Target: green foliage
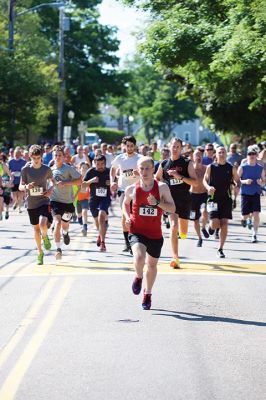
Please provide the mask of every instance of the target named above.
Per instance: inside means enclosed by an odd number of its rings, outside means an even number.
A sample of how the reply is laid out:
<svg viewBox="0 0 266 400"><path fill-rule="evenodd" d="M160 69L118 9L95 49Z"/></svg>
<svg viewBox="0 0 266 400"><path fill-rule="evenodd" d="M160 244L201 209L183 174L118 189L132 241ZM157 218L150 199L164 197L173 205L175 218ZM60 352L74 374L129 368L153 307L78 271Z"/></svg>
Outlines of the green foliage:
<svg viewBox="0 0 266 400"><path fill-rule="evenodd" d="M117 143L121 143L122 138L125 136L125 132L120 130L108 128L96 127L91 127L93 128L88 128L88 132L95 133L97 133L102 141L103 142L105 142L109 144Z"/></svg>
<svg viewBox="0 0 266 400"><path fill-rule="evenodd" d="M8 1L0 4L0 118L0 132L5 132L11 139L13 134L12 120L16 122L16 136L25 136L25 132L32 131L47 137L54 137L57 129L57 95L59 82L58 75L58 43L59 13L58 9L46 6L41 8L35 13L28 13L15 18L14 52L7 52L2 49L7 46L8 30ZM75 113L74 125L78 124L80 120L87 120L92 115L97 114L99 103L105 99L107 95L118 95L123 92L123 76L115 70L119 60L114 53L118 50L119 43L115 36L116 28L101 25L98 20L99 14L96 8L101 0L75 0L70 7L65 9L65 15L70 18L70 30L65 32L65 77L66 87L64 99L64 106L63 124L69 125L67 114L71 108ZM39 0L22 0L15 3L15 12L18 13L40 4ZM12 116L10 111L11 107L15 111Z"/></svg>
<svg viewBox="0 0 266 400"><path fill-rule="evenodd" d="M53 111L50 104L52 97L56 94L57 80L56 66L52 64L48 65L34 55L27 56L23 50L19 50L14 54L5 53L1 54L0 63L0 133L5 136L10 140L12 139L13 129L11 122L14 117L16 121L16 130L18 133L18 138L21 140L25 139L26 133L30 126L34 126L35 133L39 133L48 125L48 121L49 114Z"/></svg>
<svg viewBox="0 0 266 400"><path fill-rule="evenodd" d="M175 83L166 81L161 73L155 70L154 66L146 61L140 56L136 56L134 60L128 63L125 72L128 78L127 90L125 96L121 96L117 98L113 98L111 101L119 110L122 115L132 115L135 120L140 120L145 127L146 132L146 136L149 141L157 134L163 134L164 137L168 137L175 123L179 123L185 120L190 120L195 118L195 106L190 100L177 100L177 93L180 87Z"/></svg>
<svg viewBox="0 0 266 400"><path fill-rule="evenodd" d="M215 124L216 130L244 135L262 134L266 129L266 6L265 0L191 0L167 1L161 0L147 0L142 2L142 7L151 11L153 21L147 31L143 49L151 61L159 67L172 72L172 77L183 84L183 93L179 93L180 98L185 96L193 99L201 108L203 115L211 124ZM129 0L125 3L140 5L139 1Z"/></svg>

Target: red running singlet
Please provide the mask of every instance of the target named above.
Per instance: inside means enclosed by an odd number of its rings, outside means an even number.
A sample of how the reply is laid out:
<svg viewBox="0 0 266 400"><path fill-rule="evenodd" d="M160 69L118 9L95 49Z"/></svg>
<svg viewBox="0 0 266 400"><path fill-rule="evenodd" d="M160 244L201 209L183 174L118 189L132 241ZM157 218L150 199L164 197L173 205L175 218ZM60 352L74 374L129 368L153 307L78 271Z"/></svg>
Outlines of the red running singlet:
<svg viewBox="0 0 266 400"><path fill-rule="evenodd" d="M159 202L160 198L158 182L154 180L154 187L149 191L145 191L141 188L139 183L136 183L135 188L135 199L132 203L132 212L130 217L131 223L129 232L133 234L139 234L151 239L158 239L162 238L161 218L163 213L162 209L156 206L150 206L148 202L147 198L151 193Z"/></svg>

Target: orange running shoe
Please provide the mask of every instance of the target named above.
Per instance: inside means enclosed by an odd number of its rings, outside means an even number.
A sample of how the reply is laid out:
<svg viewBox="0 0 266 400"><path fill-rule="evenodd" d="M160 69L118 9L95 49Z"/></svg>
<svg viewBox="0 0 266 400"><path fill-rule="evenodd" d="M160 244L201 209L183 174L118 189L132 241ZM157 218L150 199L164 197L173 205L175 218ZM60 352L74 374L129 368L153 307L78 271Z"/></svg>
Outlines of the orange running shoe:
<svg viewBox="0 0 266 400"><path fill-rule="evenodd" d="M180 269L180 263L179 258L176 258L172 260L170 264L170 268L171 267L174 269Z"/></svg>

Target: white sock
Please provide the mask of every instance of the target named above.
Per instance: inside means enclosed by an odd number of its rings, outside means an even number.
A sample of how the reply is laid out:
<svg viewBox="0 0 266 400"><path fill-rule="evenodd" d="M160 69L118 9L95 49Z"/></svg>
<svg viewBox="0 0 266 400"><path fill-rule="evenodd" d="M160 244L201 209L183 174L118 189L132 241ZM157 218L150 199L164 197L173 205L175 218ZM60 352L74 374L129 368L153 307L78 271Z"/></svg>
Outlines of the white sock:
<svg viewBox="0 0 266 400"><path fill-rule="evenodd" d="M61 248L61 243L59 242L55 242L56 248L56 249Z"/></svg>
<svg viewBox="0 0 266 400"><path fill-rule="evenodd" d="M65 235L69 232L68 231L63 230L63 234Z"/></svg>

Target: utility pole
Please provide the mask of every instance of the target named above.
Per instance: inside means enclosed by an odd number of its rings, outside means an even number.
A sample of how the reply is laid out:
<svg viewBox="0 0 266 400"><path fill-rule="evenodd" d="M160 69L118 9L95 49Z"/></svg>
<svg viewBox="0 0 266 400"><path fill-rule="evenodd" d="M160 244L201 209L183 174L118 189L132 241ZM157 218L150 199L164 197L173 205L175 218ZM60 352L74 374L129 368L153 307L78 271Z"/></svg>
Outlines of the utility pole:
<svg viewBox="0 0 266 400"><path fill-rule="evenodd" d="M10 0L9 6L8 27L8 45L9 57L13 57L14 43L14 29L15 5L17 0ZM8 136L10 144L13 148L14 141L16 134L16 111L11 97L8 95L9 106L10 114L9 121L10 121L8 129Z"/></svg>
<svg viewBox="0 0 266 400"><path fill-rule="evenodd" d="M9 10L8 29L9 33L8 40L8 48L11 52L13 50L14 44L14 13L15 15L14 8L15 4L17 0L10 0L9 6Z"/></svg>
<svg viewBox="0 0 266 400"><path fill-rule="evenodd" d="M64 59L64 20L65 16L64 9L62 6L59 11L59 59L58 70L60 82L59 84L58 99L58 113L57 136L57 142L61 142L63 134L63 118L64 104L65 86L65 82Z"/></svg>

